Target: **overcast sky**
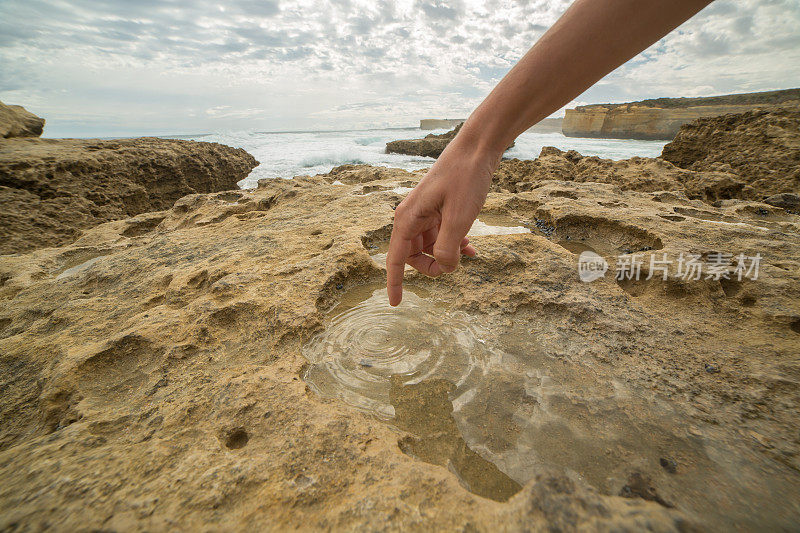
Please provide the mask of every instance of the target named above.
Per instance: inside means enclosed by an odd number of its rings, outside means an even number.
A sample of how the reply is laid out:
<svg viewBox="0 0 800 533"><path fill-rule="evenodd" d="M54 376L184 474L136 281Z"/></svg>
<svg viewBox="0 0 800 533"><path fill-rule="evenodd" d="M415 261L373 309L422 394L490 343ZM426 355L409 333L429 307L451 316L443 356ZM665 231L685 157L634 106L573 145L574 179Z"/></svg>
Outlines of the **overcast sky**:
<svg viewBox="0 0 800 533"><path fill-rule="evenodd" d="M225 130L265 130L326 129L416 125L423 117L464 117L567 7L570 1L555 0L470 2L466 1L414 0L390 2L375 0L84 0L0 0L0 101L22 105L46 118L48 136L207 132ZM572 104L618 102L661 96L695 96L800 87L800 0L717 0L693 19L584 93Z"/></svg>

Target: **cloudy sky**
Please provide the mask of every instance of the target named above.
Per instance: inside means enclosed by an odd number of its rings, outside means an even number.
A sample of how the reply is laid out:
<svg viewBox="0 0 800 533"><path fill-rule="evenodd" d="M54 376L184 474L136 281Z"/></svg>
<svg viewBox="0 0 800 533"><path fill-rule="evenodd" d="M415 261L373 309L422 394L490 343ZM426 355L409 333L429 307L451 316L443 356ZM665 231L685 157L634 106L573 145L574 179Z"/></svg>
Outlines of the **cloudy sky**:
<svg viewBox="0 0 800 533"><path fill-rule="evenodd" d="M0 101L22 105L48 119L47 136L206 132L243 129L260 131L409 126L424 117L464 117L570 4L565 0L504 1L430 0L385 1L373 0L0 0ZM800 86L800 0L717 0L704 11L576 99L574 104L623 101L662 96L697 96L796 87Z"/></svg>

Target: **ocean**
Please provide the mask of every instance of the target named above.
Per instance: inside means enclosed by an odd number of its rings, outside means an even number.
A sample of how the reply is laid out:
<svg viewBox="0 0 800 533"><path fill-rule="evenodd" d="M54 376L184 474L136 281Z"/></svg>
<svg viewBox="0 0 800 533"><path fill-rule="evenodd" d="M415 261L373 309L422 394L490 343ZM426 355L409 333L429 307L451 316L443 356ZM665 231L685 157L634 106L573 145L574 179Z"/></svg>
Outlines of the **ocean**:
<svg viewBox="0 0 800 533"><path fill-rule="evenodd" d="M448 130L422 130L418 128L390 128L384 129L337 131L278 132L225 132L194 136L181 136L177 138L220 143L245 149L262 163L238 184L243 188L255 188L259 179L270 178L289 178L300 175L312 175L326 173L336 166L344 164L369 164L414 170L431 166L435 159L385 153L386 142L398 139L420 138L430 133L443 133ZM591 155L617 160L635 156L654 157L660 154L666 141L651 141L579 138L566 137L559 133L541 133L528 131L519 136L514 147L505 153L505 158L535 159L543 146L554 146L563 150L573 149L584 155Z"/></svg>

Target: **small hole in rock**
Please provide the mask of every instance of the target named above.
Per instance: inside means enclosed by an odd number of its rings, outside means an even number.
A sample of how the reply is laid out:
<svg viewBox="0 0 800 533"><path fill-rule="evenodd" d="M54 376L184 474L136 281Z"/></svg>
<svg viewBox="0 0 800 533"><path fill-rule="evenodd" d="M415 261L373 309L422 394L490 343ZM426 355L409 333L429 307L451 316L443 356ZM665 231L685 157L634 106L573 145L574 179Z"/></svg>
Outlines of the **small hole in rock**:
<svg viewBox="0 0 800 533"><path fill-rule="evenodd" d="M740 302L743 307L750 307L754 306L756 302L756 298L748 295L749 296L744 296L740 298Z"/></svg>
<svg viewBox="0 0 800 533"><path fill-rule="evenodd" d="M244 447L249 442L249 436L243 427L238 427L228 431L226 435L225 446L230 449L239 449Z"/></svg>
<svg viewBox="0 0 800 533"><path fill-rule="evenodd" d="M800 333L800 319L797 319L792 322L791 322L790 326L791 330L797 333Z"/></svg>
<svg viewBox="0 0 800 533"><path fill-rule="evenodd" d="M742 285L740 281L733 279L729 279L721 278L719 281L722 289L726 297L732 297L736 295L740 290Z"/></svg>

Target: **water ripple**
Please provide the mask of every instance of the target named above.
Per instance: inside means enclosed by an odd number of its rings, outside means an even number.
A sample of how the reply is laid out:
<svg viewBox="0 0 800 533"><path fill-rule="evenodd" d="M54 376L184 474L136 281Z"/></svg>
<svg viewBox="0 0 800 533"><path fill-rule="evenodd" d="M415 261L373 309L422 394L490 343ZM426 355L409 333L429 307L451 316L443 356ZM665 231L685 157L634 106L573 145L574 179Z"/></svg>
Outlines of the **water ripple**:
<svg viewBox="0 0 800 533"><path fill-rule="evenodd" d="M389 397L390 379L399 377L404 385L415 384L427 379L443 379L455 385L454 398L466 392L471 374L481 374L490 353L465 315L449 312L409 290L405 290L403 303L396 308L390 308L385 288L367 288L353 298L357 303L345 302L332 312L332 316L325 330L309 342L304 349L304 355L311 363L303 379L321 396L338 398L355 407L384 418L393 418L394 410Z"/></svg>

